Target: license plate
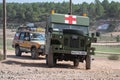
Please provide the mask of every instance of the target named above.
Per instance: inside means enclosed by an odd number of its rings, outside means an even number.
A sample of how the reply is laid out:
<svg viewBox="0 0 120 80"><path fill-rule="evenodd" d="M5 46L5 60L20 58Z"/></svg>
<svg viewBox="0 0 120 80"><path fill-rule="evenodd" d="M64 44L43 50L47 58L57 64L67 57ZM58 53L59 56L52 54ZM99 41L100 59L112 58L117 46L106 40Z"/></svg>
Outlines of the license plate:
<svg viewBox="0 0 120 80"><path fill-rule="evenodd" d="M87 55L87 52L85 51L71 51L71 54L74 55Z"/></svg>

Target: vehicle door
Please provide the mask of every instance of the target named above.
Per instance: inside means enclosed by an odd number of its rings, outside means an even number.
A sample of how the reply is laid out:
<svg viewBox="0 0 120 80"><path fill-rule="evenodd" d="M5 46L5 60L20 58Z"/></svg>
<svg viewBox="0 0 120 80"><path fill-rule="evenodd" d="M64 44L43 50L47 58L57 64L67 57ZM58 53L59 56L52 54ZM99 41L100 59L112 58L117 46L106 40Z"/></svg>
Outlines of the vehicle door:
<svg viewBox="0 0 120 80"><path fill-rule="evenodd" d="M30 32L25 32L24 43L24 45L23 45L26 51L30 51L31 46L30 39Z"/></svg>
<svg viewBox="0 0 120 80"><path fill-rule="evenodd" d="M24 42L25 32L21 32L20 35L18 42L21 50L23 51L24 49Z"/></svg>

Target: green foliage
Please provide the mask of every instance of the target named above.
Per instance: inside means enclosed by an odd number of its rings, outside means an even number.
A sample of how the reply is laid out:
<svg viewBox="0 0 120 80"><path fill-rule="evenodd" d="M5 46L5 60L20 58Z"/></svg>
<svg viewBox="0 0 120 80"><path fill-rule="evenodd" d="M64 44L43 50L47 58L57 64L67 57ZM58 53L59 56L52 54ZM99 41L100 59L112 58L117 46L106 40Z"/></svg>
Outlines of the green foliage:
<svg viewBox="0 0 120 80"><path fill-rule="evenodd" d="M7 39L7 49L9 50L13 50L12 45L12 39ZM4 39L0 38L0 49L3 49L3 40Z"/></svg>
<svg viewBox="0 0 120 80"><path fill-rule="evenodd" d="M81 6L82 13L84 13L88 14L88 8L89 4L85 2L83 2L83 4Z"/></svg>
<svg viewBox="0 0 120 80"><path fill-rule="evenodd" d="M109 9L109 14L110 12L109 17L115 18L113 17L118 18L120 18L120 3L112 1L110 4Z"/></svg>
<svg viewBox="0 0 120 80"><path fill-rule="evenodd" d="M2 4L0 4L0 17L2 17Z"/></svg>
<svg viewBox="0 0 120 80"><path fill-rule="evenodd" d="M103 0L102 5L106 11L108 10L109 6L109 1L107 0Z"/></svg>
<svg viewBox="0 0 120 80"><path fill-rule="evenodd" d="M101 17L104 13L104 7L102 6L100 1L99 0L95 0L96 10L97 17Z"/></svg>
<svg viewBox="0 0 120 80"><path fill-rule="evenodd" d="M114 54L112 55L111 55L107 58L110 60L119 60L119 56Z"/></svg>
<svg viewBox="0 0 120 80"><path fill-rule="evenodd" d="M95 12L96 8L96 7L94 3L91 3L89 6L89 17L93 18L93 20L96 16L96 10Z"/></svg>
<svg viewBox="0 0 120 80"><path fill-rule="evenodd" d="M22 22L31 22L44 21L46 20L46 16L50 14L50 10L53 9L55 9L55 12L58 13L67 14L69 11L69 3L67 2L59 3L49 2L51 3L45 2L41 3L7 3L7 18L9 23L9 21ZM85 2L84 2L81 4L73 4L72 9L73 7L73 14L76 15L82 15L83 13L87 13L87 15L92 19L90 20L95 20L95 19L104 17L107 18L120 18L120 3L118 2L114 2L113 0L110 4L108 0L103 0L101 3L100 0L95 0L95 3L91 3L89 4ZM2 3L0 3L0 22L2 22Z"/></svg>

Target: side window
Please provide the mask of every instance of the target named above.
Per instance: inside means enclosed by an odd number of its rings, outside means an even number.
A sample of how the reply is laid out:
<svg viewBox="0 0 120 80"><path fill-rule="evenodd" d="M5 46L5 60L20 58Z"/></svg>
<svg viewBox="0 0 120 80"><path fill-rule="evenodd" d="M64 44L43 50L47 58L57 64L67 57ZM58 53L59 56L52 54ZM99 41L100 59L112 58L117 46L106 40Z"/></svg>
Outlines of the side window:
<svg viewBox="0 0 120 80"><path fill-rule="evenodd" d="M20 39L19 38L20 33L18 32L16 32L14 38L16 40Z"/></svg>
<svg viewBox="0 0 120 80"><path fill-rule="evenodd" d="M24 37L25 33L23 31L20 35L20 39L19 37L20 40L24 40Z"/></svg>
<svg viewBox="0 0 120 80"><path fill-rule="evenodd" d="M26 32L25 35L24 39L25 38L26 38L28 42L30 39L30 33L28 32Z"/></svg>
<svg viewBox="0 0 120 80"><path fill-rule="evenodd" d="M30 33L28 32L26 32L25 35L25 37L30 37Z"/></svg>

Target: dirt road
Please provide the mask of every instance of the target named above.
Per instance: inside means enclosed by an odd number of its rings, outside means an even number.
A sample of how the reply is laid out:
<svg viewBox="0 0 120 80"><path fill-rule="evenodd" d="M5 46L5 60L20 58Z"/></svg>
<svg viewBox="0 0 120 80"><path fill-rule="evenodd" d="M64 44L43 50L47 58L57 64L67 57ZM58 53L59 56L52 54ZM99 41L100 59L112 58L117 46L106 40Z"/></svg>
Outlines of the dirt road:
<svg viewBox="0 0 120 80"><path fill-rule="evenodd" d="M17 57L14 55L14 51L8 51L7 58L7 60L0 62L0 80L120 80L120 60L116 61L112 61L107 59L107 58L98 57L94 57L95 59L96 60L92 61L92 69L90 70L85 70L84 65L85 67L84 63L80 63L79 67L77 68L73 68L73 63L71 62L58 62L58 64L53 68L48 68L46 64L45 65L45 60L44 56L38 58L40 59L35 60L31 59L30 54L23 54L23 56L21 57Z"/></svg>

